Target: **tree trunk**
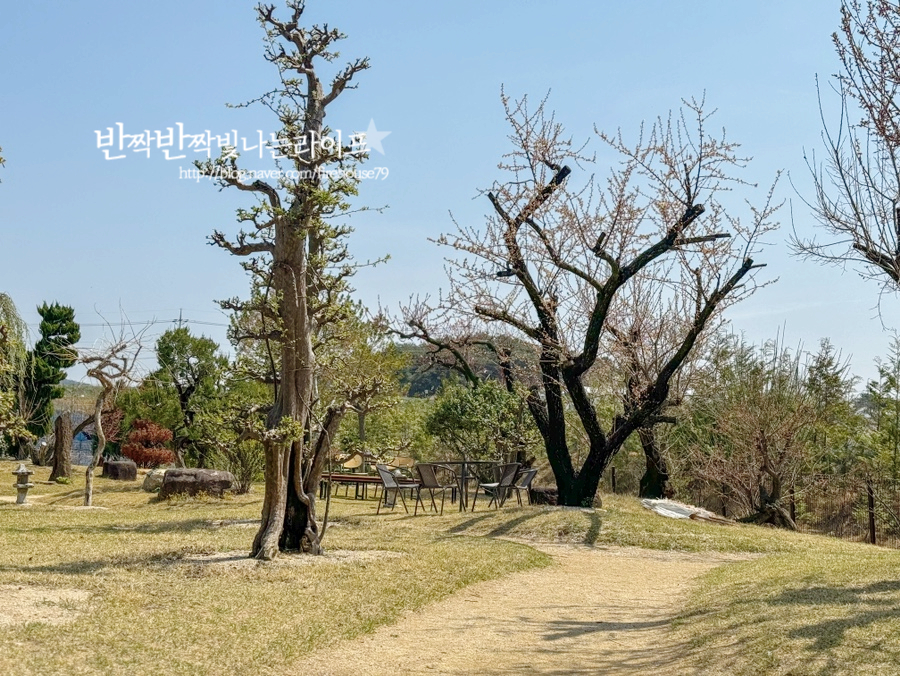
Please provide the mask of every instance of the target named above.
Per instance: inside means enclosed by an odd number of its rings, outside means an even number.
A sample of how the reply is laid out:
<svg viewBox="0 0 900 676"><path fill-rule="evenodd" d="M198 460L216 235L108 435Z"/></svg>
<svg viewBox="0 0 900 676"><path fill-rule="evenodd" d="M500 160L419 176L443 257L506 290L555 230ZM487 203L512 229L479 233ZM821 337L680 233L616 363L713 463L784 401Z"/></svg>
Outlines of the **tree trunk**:
<svg viewBox="0 0 900 676"><path fill-rule="evenodd" d="M276 224L273 285L280 297L279 313L283 322L281 373L278 397L267 421L267 429L276 430L285 418L293 423L292 434L307 428L313 392L315 360L312 343L313 323L309 316L307 268L308 260L306 248L309 235L297 222L289 218ZM261 526L254 540L251 556L263 560L275 559L279 551L301 551L314 554L321 553L315 518L314 504L315 494L309 495L303 489L302 465L307 441L302 437L295 440L271 440L266 443L266 485Z"/></svg>
<svg viewBox="0 0 900 676"><path fill-rule="evenodd" d="M20 438L17 442L16 447L17 448L16 455L16 460L21 461L28 459L32 455L33 451L32 444L28 440Z"/></svg>
<svg viewBox="0 0 900 676"><path fill-rule="evenodd" d="M669 476L667 464L660 452L658 447L654 427L643 427L638 430L638 435L645 455L646 465L645 472L640 481L639 494L640 498L659 499L670 496L671 492L669 485Z"/></svg>
<svg viewBox="0 0 900 676"><path fill-rule="evenodd" d="M786 508L781 503L781 482L776 476L772 476L773 482L773 488L770 494L761 484L759 493L760 497L760 505L756 512L738 520L743 523L770 524L778 527L796 531L797 525Z"/></svg>
<svg viewBox="0 0 900 676"><path fill-rule="evenodd" d="M303 463L296 450L292 451L287 486L287 498L284 525L279 542L279 550L284 551L299 551L304 553L321 554L319 530L316 522L315 503L315 493L310 494L303 490L303 483L300 476Z"/></svg>
<svg viewBox="0 0 900 676"><path fill-rule="evenodd" d="M598 504L598 490L601 474L583 470L574 480L566 483L564 488L560 488L558 483L558 505L588 508L593 507Z"/></svg>
<svg viewBox="0 0 900 676"><path fill-rule="evenodd" d="M84 506L92 506L93 484L93 473L98 464L106 445L106 437L103 429L102 420L103 405L108 393L105 389L98 396L96 401L94 415L94 421L97 444L89 464L86 470L86 479L84 499Z"/></svg>
<svg viewBox="0 0 900 676"><path fill-rule="evenodd" d="M72 419L70 413L64 412L59 415L55 422L55 435L53 465L49 480L54 481L59 478L70 478L71 472Z"/></svg>

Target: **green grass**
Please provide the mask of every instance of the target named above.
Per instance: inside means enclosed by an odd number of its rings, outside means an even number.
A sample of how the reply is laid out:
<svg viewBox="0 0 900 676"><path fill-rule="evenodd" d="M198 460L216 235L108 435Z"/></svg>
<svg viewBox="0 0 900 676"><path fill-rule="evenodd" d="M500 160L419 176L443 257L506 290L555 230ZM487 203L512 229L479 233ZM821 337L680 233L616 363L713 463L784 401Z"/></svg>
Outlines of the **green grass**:
<svg viewBox="0 0 900 676"><path fill-rule="evenodd" d="M718 567L704 577L677 631L689 643L694 663L712 673L793 675L818 674L900 674L900 552L823 538L816 538L816 546Z"/></svg>
<svg viewBox="0 0 900 676"><path fill-rule="evenodd" d="M616 545L691 552L728 552L749 557L717 567L702 578L675 630L690 665L714 674L900 674L900 552L825 538L750 526L725 526L661 518L642 508L636 499L605 495L602 510L529 507L461 513L448 503L443 516L405 514L401 508L376 517L374 500L334 499L324 545L330 551L371 552L363 561L328 556L312 565L262 564L212 565L194 560L197 555L248 551L261 505L261 488L247 496L162 502L132 485L97 479L94 505L105 509L72 509L82 502L83 476L78 472L70 485L38 484L30 495L34 506L24 508L0 502L0 596L15 586L84 590L92 595L88 602L67 601L64 605L81 613L76 620L60 627L38 622L0 627L0 673L43 674L296 674L305 652L353 638L470 584L551 563L550 558L521 542L558 542L601 546ZM12 462L0 462L0 497L12 498ZM36 480L46 480L49 469L36 467Z"/></svg>

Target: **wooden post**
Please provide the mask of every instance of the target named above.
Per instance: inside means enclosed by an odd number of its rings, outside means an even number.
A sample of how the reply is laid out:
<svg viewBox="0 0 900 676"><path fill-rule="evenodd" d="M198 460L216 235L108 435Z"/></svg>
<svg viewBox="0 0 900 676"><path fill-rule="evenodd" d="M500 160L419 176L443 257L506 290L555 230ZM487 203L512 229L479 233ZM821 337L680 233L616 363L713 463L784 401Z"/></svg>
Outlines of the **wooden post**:
<svg viewBox="0 0 900 676"><path fill-rule="evenodd" d="M611 483L612 493L615 494L616 492L616 469L615 467L611 467Z"/></svg>
<svg viewBox="0 0 900 676"><path fill-rule="evenodd" d="M871 477L867 477L866 482L868 502L868 514L869 540L871 544L876 545L876 540L875 506L874 499L874 492Z"/></svg>
<svg viewBox="0 0 900 676"><path fill-rule="evenodd" d="M795 494L795 490L793 486L789 490L789 497L790 501L789 505L790 513L791 520L796 524L796 511Z"/></svg>

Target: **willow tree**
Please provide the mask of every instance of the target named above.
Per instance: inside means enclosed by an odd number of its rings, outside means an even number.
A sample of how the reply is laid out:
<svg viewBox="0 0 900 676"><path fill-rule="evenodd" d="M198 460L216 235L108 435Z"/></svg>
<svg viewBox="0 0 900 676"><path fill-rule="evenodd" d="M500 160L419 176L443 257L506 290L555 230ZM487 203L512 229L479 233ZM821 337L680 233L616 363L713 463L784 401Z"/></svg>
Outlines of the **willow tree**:
<svg viewBox="0 0 900 676"><path fill-rule="evenodd" d="M746 297L756 287L754 254L760 237L774 227L770 192L742 220L722 198L731 189L752 189L739 175L746 162L737 154L737 144L708 133L709 117L700 103L688 102L683 113L660 119L630 146L622 133L599 137L622 161L603 184L591 178L577 186L571 168L593 161L568 138L543 103L531 110L526 99L515 102L503 96L512 147L499 168L506 174L483 192L492 209L483 227L462 226L437 241L462 254L449 264L450 288L438 310L453 316L462 314L485 325L484 333L512 332L532 345L537 356L527 400L556 479L560 505L592 505L602 473L630 435L657 422L669 396L672 379L725 305ZM611 356L611 326L630 310L623 298L640 278L660 289L663 299L675 289L691 302L672 305L679 321L672 323L662 357L608 421L602 419L585 378ZM575 464L570 447L567 408L590 446L582 462ZM406 314L408 326L427 325L430 318Z"/></svg>
<svg viewBox="0 0 900 676"><path fill-rule="evenodd" d="M231 300L224 307L257 314L256 331L245 337L265 341L274 347L271 363L277 366L275 399L259 437L265 448L265 490L261 526L253 542L251 556L271 560L281 551L321 552L320 535L316 515L315 495L323 464L310 460L319 453L309 434L315 424L327 430L330 421L313 420L312 409L317 397L317 337L325 326L332 325L353 312L346 300L347 280L355 268L344 242L351 229L333 224L329 219L348 210L348 198L356 194L357 180L353 169L362 156L352 154L353 146L324 141L338 136L325 122L326 114L359 74L370 66L367 58L355 59L326 78L322 73L338 56L334 46L346 36L329 26L303 27L304 1L288 1L289 19L278 18L272 5L260 5L256 11L266 37L266 59L278 69L279 86L256 100L274 112L280 126L276 134L277 166L286 170L277 181L246 180L234 154L196 165L207 175L216 177L220 186L249 192L258 198L254 207L238 210L238 220L245 226L232 240L217 230L211 237L212 243L244 259L244 267L254 278L255 289L263 289L248 301Z"/></svg>
<svg viewBox="0 0 900 676"><path fill-rule="evenodd" d="M0 438L10 439L14 444L20 439L31 439L32 437L26 428L25 423L18 410L17 388L21 383L25 368L26 358L25 342L27 335L26 326L19 314L11 298L6 293L0 293Z"/></svg>

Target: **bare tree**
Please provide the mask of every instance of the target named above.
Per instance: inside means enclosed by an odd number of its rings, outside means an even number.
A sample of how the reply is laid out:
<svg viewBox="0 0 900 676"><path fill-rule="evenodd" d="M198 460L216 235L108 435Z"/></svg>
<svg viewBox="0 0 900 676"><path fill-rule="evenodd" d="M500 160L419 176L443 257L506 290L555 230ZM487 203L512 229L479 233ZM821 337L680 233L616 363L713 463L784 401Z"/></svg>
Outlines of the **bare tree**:
<svg viewBox="0 0 900 676"><path fill-rule="evenodd" d="M122 338L107 348L83 355L78 359L87 369L86 376L97 381L101 388L96 398L92 419L96 437L96 446L90 462L86 470L86 480L84 506L91 506L93 494L93 474L103 454L107 439L103 424L104 407L111 403L117 388L130 380L140 349L140 340L129 341Z"/></svg>
<svg viewBox="0 0 900 676"><path fill-rule="evenodd" d="M277 133L278 166L289 166L297 177L283 176L278 182L244 181L234 156L198 165L207 175L218 177L219 185L252 193L260 200L252 209L239 211L238 220L250 226L232 241L217 230L211 237L212 243L245 260L244 266L254 277L257 296L249 302L227 301L222 307L257 314L259 330L243 338L264 341L277 372L272 379L278 393L268 415L264 437L266 486L261 527L254 540L251 556L272 560L279 551L296 550L317 554L321 551L315 505L316 493L324 462L318 458L322 447L308 436L315 424L328 431L334 419L313 420L312 409L317 397L316 345L324 326L339 322L353 311L346 299L347 279L356 269L343 241L351 229L328 222L330 217L346 212L347 199L356 193L357 180L353 170L360 157L339 143L325 144L332 131L325 123L326 111L345 90L355 88L354 78L370 66L367 58L356 59L336 71L327 84L320 71L339 56L334 47L345 35L327 26L303 27L300 22L306 5L302 0L289 0L290 19L280 20L273 5L259 5L257 18L266 31L266 58L279 69L280 86L256 100L273 111L282 127Z"/></svg>
<svg viewBox="0 0 900 676"><path fill-rule="evenodd" d="M662 285L647 277L639 277L622 295L619 312L608 319L607 327L612 339L608 348L615 374L611 395L621 397L623 410L627 413L640 407L643 392L670 359L673 347L678 345L681 337L690 331L695 316L692 307L696 303L694 285L687 280L671 285ZM645 470L639 483L639 496L645 498L671 497L670 474L667 459L658 438L657 427L662 424L671 425L678 421L674 414L681 405L689 389L697 364L703 358L706 339L713 334L721 319L721 314L733 298L725 298L721 302L692 349L669 381L669 393L659 407L658 413L636 430L645 459Z"/></svg>
<svg viewBox="0 0 900 676"><path fill-rule="evenodd" d="M820 115L823 126L824 157L820 159L813 153L805 158L813 179L814 195L806 201L826 237L824 241L792 235L792 247L802 257L837 265L854 264L861 275L882 282L884 290L896 290L900 284L900 108L897 103L900 92L900 6L887 0L849 0L841 4L841 30L831 36L843 68L834 82L841 101L841 114L836 127L830 127L820 102Z"/></svg>
<svg viewBox="0 0 900 676"><path fill-rule="evenodd" d="M462 255L449 263L450 290L439 304L441 311L466 314L489 327L499 325L530 342L537 353L536 382L528 388L527 404L541 434L556 480L561 505L591 505L603 472L630 434L658 422L674 377L706 329L725 305L747 297L756 287L752 256L759 238L773 227L771 196L744 221L728 213L720 198L729 188L749 186L733 174L746 163L736 153L737 145L707 133L708 116L699 102L686 103L686 113L659 120L631 147L621 135L598 135L623 161L603 185L592 178L582 187L571 186L572 167L593 161L564 136L562 127L545 110L545 102L529 111L527 99L514 102L503 96L513 149L499 166L509 177L484 193L494 209L483 228L459 225L457 234L440 236L437 243L451 247ZM611 347L611 322L626 326L626 290L640 278L663 289L663 298L683 287L690 303L675 304L682 318L654 372L639 385L611 421L601 420L584 379ZM566 434L566 407L573 408L591 447L580 467L574 466ZM407 307L404 318L408 326L429 326L430 316L410 311Z"/></svg>
<svg viewBox="0 0 900 676"><path fill-rule="evenodd" d="M794 355L774 341L758 349L730 336L717 346L717 353L706 366L688 405L691 415L679 432L689 460L689 473L707 482L737 512L746 515L743 520L758 523L768 523L792 529L797 528L786 507L786 490L796 485L800 476L814 467L820 452L815 435L816 429L827 417L827 412L820 404L810 380L811 366L803 361L799 349Z"/></svg>

